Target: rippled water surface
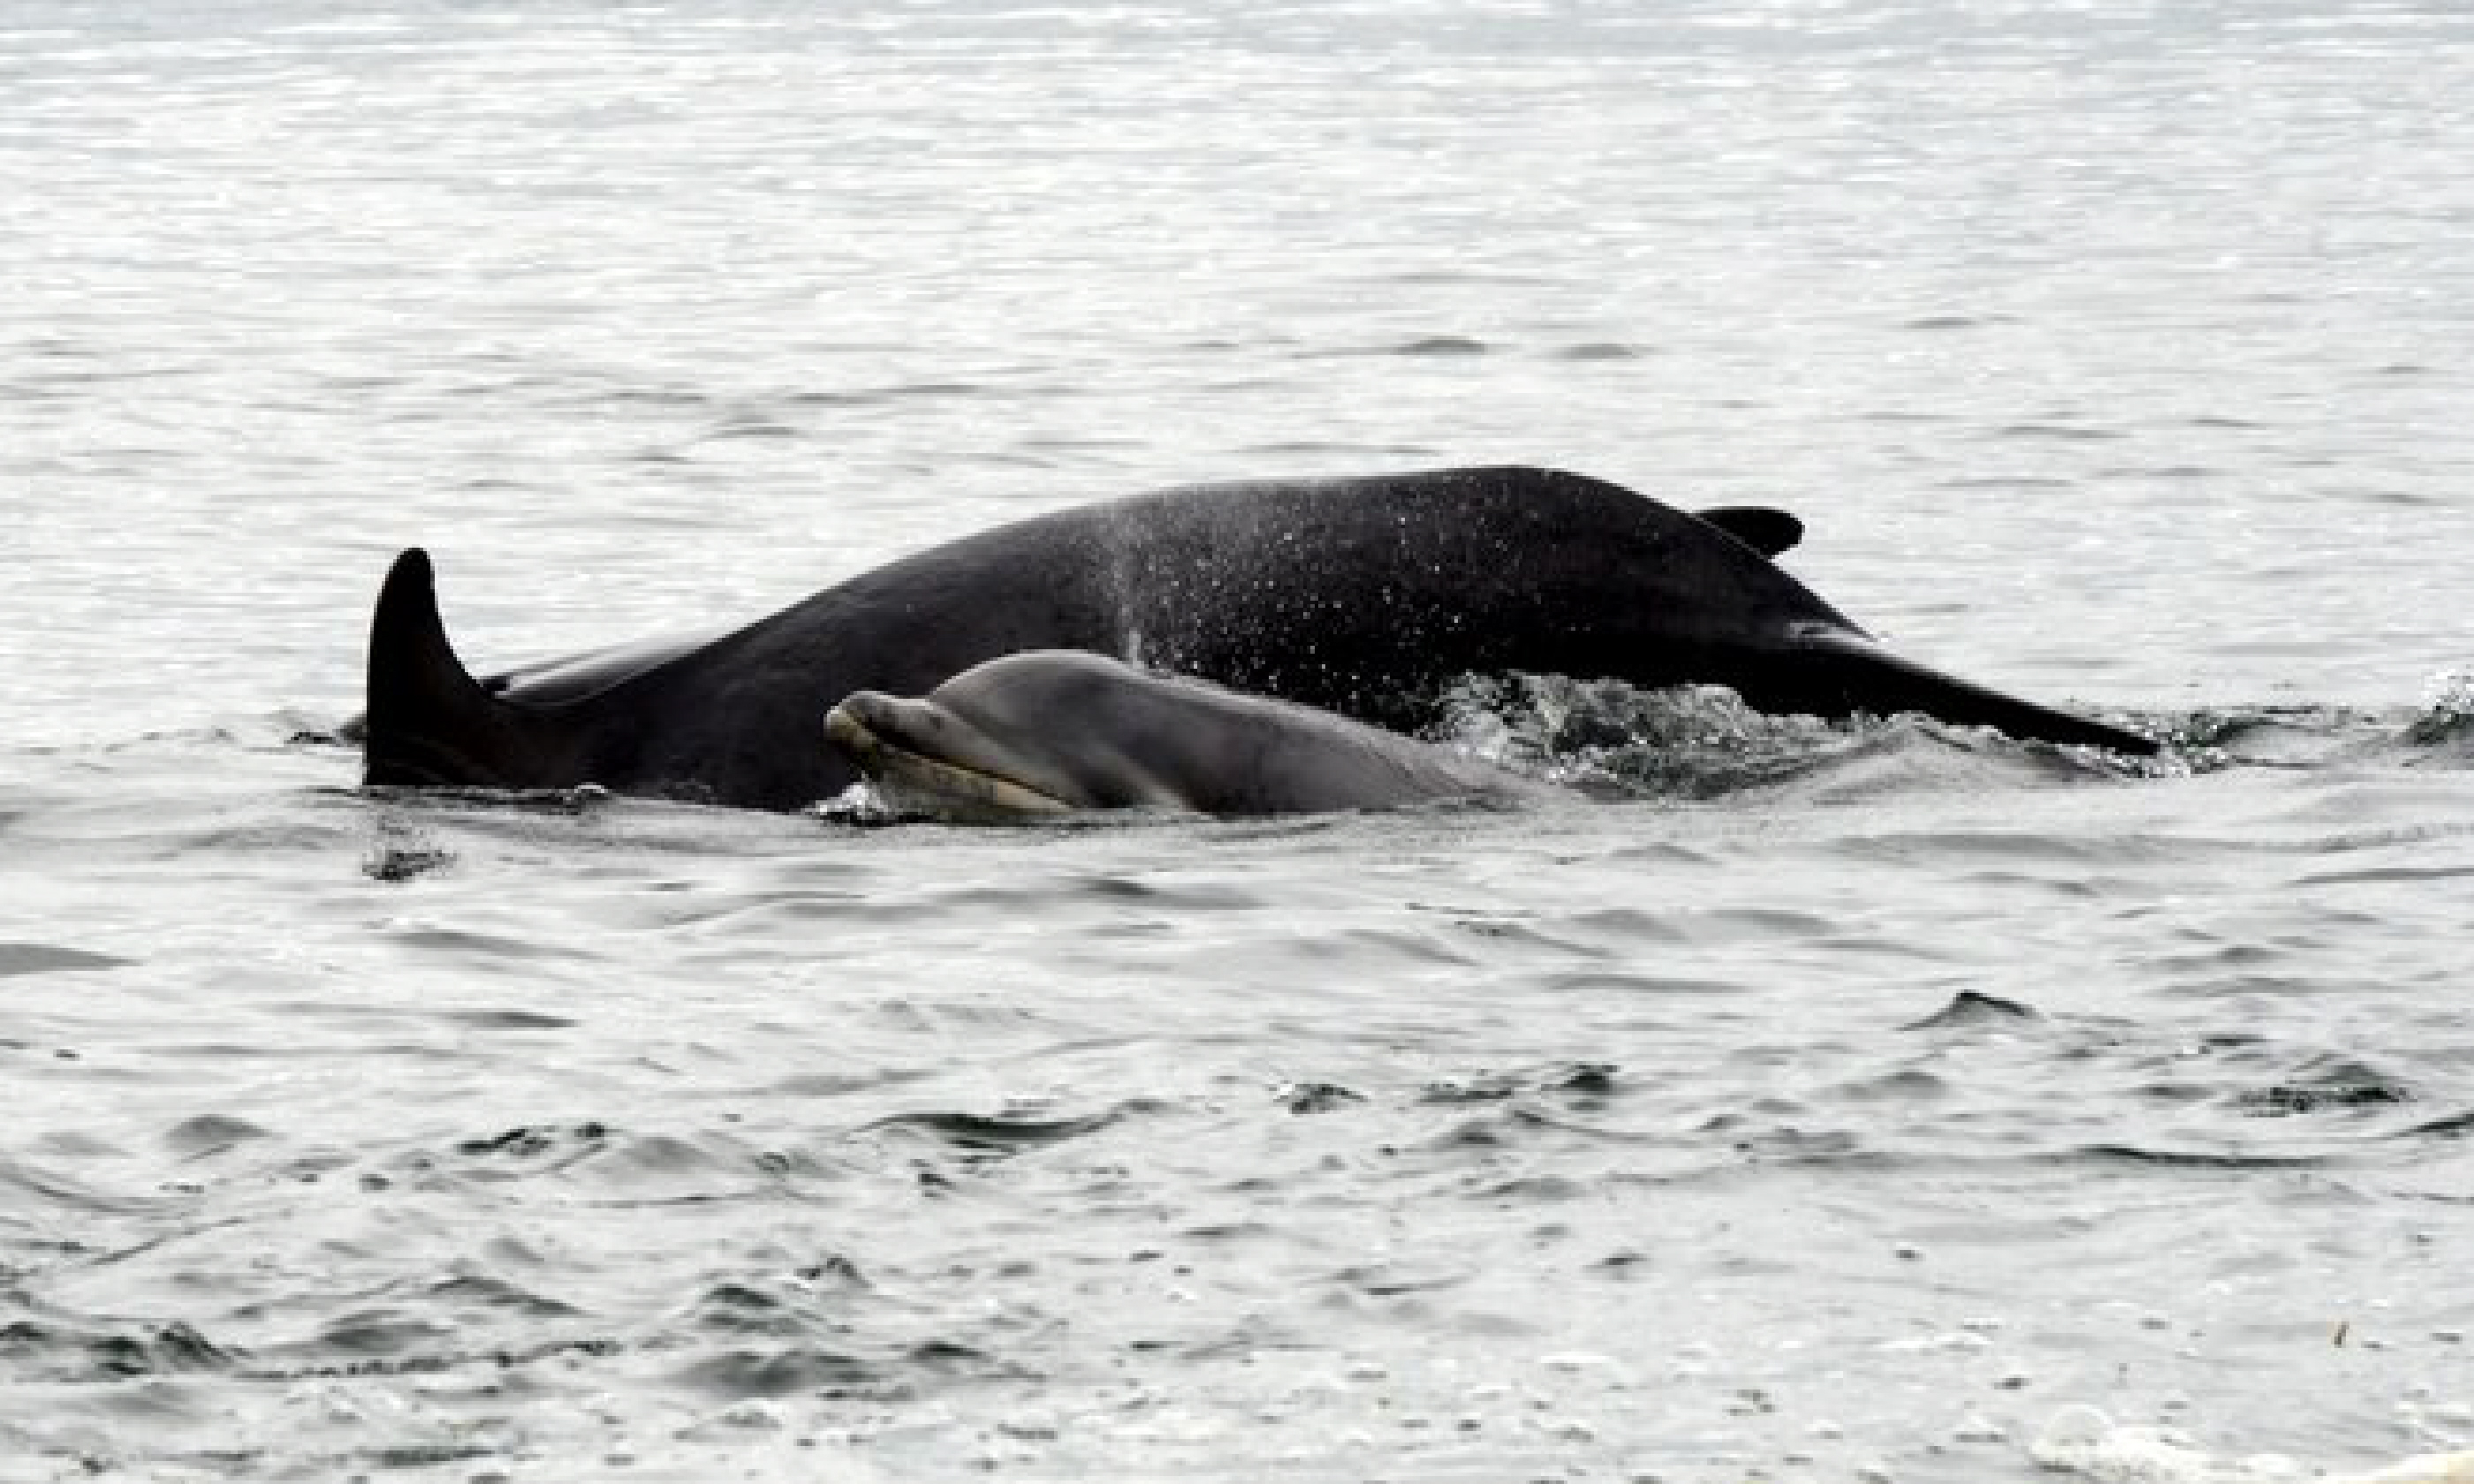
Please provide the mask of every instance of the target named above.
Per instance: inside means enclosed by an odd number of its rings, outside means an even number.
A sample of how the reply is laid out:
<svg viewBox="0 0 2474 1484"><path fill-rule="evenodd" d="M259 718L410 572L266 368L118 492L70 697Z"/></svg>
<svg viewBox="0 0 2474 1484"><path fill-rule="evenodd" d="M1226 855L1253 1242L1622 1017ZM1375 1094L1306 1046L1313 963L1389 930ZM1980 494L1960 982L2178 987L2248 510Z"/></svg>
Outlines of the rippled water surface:
<svg viewBox="0 0 2474 1484"><path fill-rule="evenodd" d="M2473 722L2474 18L2403 0L1557 5L682 7L31 4L0 21L0 484L13 519L0 614L0 1478L2035 1479L2276 1479L2474 1447ZM1463 739L1621 798L1522 812L970 830L626 802L362 794L352 751L312 740L355 708L369 598L396 548L428 545L457 643L483 667L750 616L919 544L1024 514L1184 480L1492 461L1567 465L1686 504L1780 503L1810 526L1787 565L1905 652L2011 690L2128 718L2176 744L2148 768L1904 720L1831 728L1545 681L1473 690Z"/></svg>

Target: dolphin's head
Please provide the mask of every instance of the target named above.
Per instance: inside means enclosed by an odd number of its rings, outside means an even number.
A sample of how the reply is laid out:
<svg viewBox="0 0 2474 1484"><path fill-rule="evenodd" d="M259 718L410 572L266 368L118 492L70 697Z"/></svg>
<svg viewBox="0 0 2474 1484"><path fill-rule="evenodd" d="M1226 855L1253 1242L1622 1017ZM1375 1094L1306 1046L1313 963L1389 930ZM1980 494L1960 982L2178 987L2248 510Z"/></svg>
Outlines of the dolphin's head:
<svg viewBox="0 0 2474 1484"><path fill-rule="evenodd" d="M1141 696L1142 676L1112 660L1077 652L1015 655L976 667L914 700L863 690L848 695L825 718L826 735L897 807L949 819L1007 820L1078 809L1181 805L1183 801L1154 778L1141 758L1144 718L1127 713Z"/></svg>
<svg viewBox="0 0 2474 1484"><path fill-rule="evenodd" d="M930 699L907 699L860 690L830 708L824 723L826 737L849 758L895 808L946 818L1007 819L1055 813L1078 807L1077 802L1057 796L1055 780L1027 781L1017 775L1039 771L1024 767L1000 744Z"/></svg>

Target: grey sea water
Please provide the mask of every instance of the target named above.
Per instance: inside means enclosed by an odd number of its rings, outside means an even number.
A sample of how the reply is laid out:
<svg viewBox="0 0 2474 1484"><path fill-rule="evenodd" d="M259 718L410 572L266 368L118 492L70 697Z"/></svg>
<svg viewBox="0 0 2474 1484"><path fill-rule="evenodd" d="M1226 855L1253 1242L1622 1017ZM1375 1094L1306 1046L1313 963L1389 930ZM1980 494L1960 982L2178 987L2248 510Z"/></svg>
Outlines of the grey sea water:
<svg viewBox="0 0 2474 1484"><path fill-rule="evenodd" d="M193 5L17 2L0 12L0 1479L1457 1479L2274 1480L2474 1448L2473 706L2474 14L2402 1L1201 5ZM368 601L396 548L428 545L456 640L483 667L748 618L901 551L1023 514L1186 480L1503 460L1568 465L1684 504L1780 503L1811 528L1786 564L1905 653L2010 690L2127 718L2176 743L2149 768L1901 719L1831 727L1544 679L1472 687L1459 740L1622 799L1523 813L964 830L571 797L365 796L351 750L316 741L355 708Z"/></svg>

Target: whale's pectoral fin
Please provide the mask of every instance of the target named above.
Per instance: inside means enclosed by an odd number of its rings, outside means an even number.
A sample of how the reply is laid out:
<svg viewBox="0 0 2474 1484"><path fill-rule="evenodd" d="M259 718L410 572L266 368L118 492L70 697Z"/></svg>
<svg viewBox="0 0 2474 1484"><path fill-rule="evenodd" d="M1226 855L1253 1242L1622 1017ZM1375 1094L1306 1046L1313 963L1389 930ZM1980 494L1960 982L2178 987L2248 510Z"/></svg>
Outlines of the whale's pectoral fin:
<svg viewBox="0 0 2474 1484"><path fill-rule="evenodd" d="M1699 519L1723 531L1766 557L1775 558L1800 543L1805 530L1802 521L1794 515L1771 507L1715 507L1695 512Z"/></svg>
<svg viewBox="0 0 2474 1484"><path fill-rule="evenodd" d="M411 547L399 556L382 586L373 616L368 659L364 727L364 782L372 784L456 784L504 786L511 780L539 778L542 754L536 720L516 706L495 700L462 664L448 639L436 602L432 565L424 550Z"/></svg>

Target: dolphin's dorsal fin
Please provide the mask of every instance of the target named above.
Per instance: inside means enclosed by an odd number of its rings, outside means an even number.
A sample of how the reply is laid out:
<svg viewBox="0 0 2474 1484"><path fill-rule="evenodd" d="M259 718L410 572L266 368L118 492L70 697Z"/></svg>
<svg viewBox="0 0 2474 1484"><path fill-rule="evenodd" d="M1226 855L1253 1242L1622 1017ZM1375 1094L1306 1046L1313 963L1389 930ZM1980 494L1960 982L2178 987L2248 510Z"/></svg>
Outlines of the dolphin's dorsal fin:
<svg viewBox="0 0 2474 1484"><path fill-rule="evenodd" d="M511 753L528 751L520 720L471 676L450 646L436 602L432 564L424 550L410 547L399 556L383 583L373 615L368 655L364 746L365 782L373 784L499 784L510 777L525 777L501 765Z"/></svg>
<svg viewBox="0 0 2474 1484"><path fill-rule="evenodd" d="M1800 519L1788 512L1767 507L1743 506L1711 508L1697 512L1698 518L1722 530L1766 557L1775 558L1800 543L1805 530Z"/></svg>

